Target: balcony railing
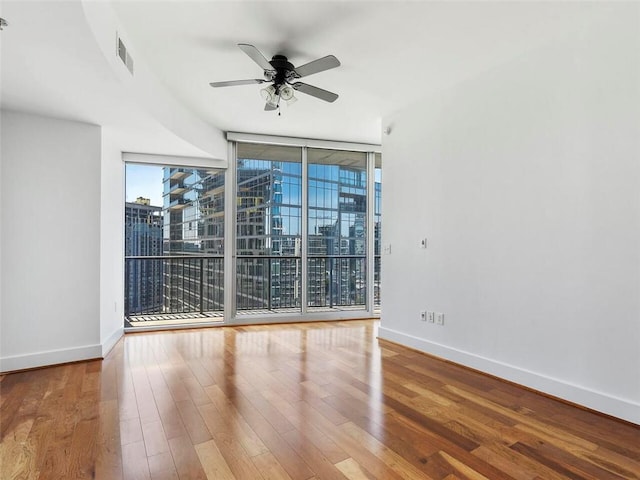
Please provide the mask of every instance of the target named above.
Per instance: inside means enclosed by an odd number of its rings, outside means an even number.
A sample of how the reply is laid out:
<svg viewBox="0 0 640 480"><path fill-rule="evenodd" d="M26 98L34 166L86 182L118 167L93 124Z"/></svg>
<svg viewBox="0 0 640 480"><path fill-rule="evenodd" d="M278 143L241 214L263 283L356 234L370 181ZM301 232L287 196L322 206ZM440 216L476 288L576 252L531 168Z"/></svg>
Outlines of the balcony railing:
<svg viewBox="0 0 640 480"><path fill-rule="evenodd" d="M308 256L308 307L326 307L330 308L350 306L360 306L365 309L366 303L366 257L361 255L340 256Z"/></svg>
<svg viewBox="0 0 640 480"><path fill-rule="evenodd" d="M169 209L172 210L176 210L185 208L188 204L189 202L190 201L184 198L180 197L179 198L173 199L169 204Z"/></svg>
<svg viewBox="0 0 640 480"><path fill-rule="evenodd" d="M258 310L301 309L301 257L279 256L259 256L237 255L236 260L236 307L238 311Z"/></svg>
<svg viewBox="0 0 640 480"><path fill-rule="evenodd" d="M180 180L185 178L191 174L192 170L191 169L179 168L173 168L171 169L170 170L170 174L169 179L172 180Z"/></svg>
<svg viewBox="0 0 640 480"><path fill-rule="evenodd" d="M179 182L174 184L169 187L169 192L167 192L171 195L180 194L184 192L188 189L183 182Z"/></svg>
<svg viewBox="0 0 640 480"><path fill-rule="evenodd" d="M168 256L129 256L125 258L125 315L131 320L142 320L146 318L181 314L220 316L224 309L224 256L202 255L172 255ZM302 258L295 256L263 256L237 255L236 260L236 308L239 313L281 312L302 311ZM362 255L337 256L307 256L307 305L310 311L329 309L364 309L366 305L367 289L366 257ZM376 255L374 276L374 306L379 305L379 269L380 257Z"/></svg>
<svg viewBox="0 0 640 480"><path fill-rule="evenodd" d="M381 306L381 256L377 254L374 258L374 306L378 311Z"/></svg>
<svg viewBox="0 0 640 480"><path fill-rule="evenodd" d="M257 256L239 255L236 259L236 310L247 313L252 310L263 311L300 310L302 281L301 258L293 256ZM366 256L353 256L309 256L307 272L307 304L311 309L324 308L357 307L366 308Z"/></svg>
<svg viewBox="0 0 640 480"><path fill-rule="evenodd" d="M125 256L125 316L129 318L136 316L171 314L200 314L223 311L224 300L224 264L222 256L200 255L177 255L173 256Z"/></svg>

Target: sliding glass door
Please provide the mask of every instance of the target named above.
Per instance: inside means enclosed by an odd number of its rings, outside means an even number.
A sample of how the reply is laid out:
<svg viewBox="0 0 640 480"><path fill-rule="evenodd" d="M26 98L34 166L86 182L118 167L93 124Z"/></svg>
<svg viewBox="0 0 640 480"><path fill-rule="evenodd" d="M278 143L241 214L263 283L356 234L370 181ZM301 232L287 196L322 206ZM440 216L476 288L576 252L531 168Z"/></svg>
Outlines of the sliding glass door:
<svg viewBox="0 0 640 480"><path fill-rule="evenodd" d="M371 176L376 175L375 155L371 152L297 146L237 142L235 146L235 249L233 253L235 273L235 316L247 320L248 315L267 315L263 321L289 314L309 316L315 318L330 318L337 313L342 318L373 313L375 304L379 305L380 194L379 183L371 182ZM369 230L375 224L375 233Z"/></svg>
<svg viewBox="0 0 640 480"><path fill-rule="evenodd" d="M365 310L367 303L366 293L367 271L366 264L367 252L367 153L310 148L307 155L308 169L308 225L307 238L308 264L308 306L310 311L319 310L350 309Z"/></svg>
<svg viewBox="0 0 640 480"><path fill-rule="evenodd" d="M237 148L236 233L236 310L239 315L267 313L300 313L302 304L301 293L302 272L301 257L302 185L302 149L295 147L269 146L254 144L239 144Z"/></svg>

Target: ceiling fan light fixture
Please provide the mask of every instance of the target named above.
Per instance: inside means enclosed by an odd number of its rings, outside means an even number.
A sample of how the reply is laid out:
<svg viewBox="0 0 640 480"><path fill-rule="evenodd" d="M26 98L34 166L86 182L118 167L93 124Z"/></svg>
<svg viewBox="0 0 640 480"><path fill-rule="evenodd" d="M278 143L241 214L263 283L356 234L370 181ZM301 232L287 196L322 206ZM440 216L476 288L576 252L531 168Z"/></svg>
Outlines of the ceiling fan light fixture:
<svg viewBox="0 0 640 480"><path fill-rule="evenodd" d="M294 90L291 86L286 85L280 88L280 97L284 100L288 102L293 98L294 98Z"/></svg>
<svg viewBox="0 0 640 480"><path fill-rule="evenodd" d="M294 96L291 96L291 98L287 100L286 99L287 106L290 106L299 100Z"/></svg>
<svg viewBox="0 0 640 480"><path fill-rule="evenodd" d="M273 105L277 105L278 95L277 97L275 86L271 85L260 91L262 98L264 99L266 103Z"/></svg>

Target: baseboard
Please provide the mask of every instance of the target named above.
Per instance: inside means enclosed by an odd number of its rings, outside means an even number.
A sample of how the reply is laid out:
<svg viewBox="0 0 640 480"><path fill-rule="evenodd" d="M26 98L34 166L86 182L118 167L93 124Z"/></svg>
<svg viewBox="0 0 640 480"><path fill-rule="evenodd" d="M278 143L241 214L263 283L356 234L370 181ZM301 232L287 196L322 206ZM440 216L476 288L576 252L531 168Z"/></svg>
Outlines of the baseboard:
<svg viewBox="0 0 640 480"><path fill-rule="evenodd" d="M94 359L102 357L102 350L101 346L96 344L57 350L53 350L22 355L4 357L0 357L0 373L12 372L17 371L78 361Z"/></svg>
<svg viewBox="0 0 640 480"><path fill-rule="evenodd" d="M124 334L124 328L125 327L121 326L114 331L102 344L101 353L101 358L105 358Z"/></svg>
<svg viewBox="0 0 640 480"><path fill-rule="evenodd" d="M380 326L378 331L379 337L451 361L538 391L635 424L640 424L640 404L576 385L531 371L437 343L399 331Z"/></svg>
<svg viewBox="0 0 640 480"><path fill-rule="evenodd" d="M124 328L120 327L113 332L102 345L93 345L40 352L30 354L4 357L0 357L0 373L12 372L61 364L99 358L103 358L109 353L124 334Z"/></svg>

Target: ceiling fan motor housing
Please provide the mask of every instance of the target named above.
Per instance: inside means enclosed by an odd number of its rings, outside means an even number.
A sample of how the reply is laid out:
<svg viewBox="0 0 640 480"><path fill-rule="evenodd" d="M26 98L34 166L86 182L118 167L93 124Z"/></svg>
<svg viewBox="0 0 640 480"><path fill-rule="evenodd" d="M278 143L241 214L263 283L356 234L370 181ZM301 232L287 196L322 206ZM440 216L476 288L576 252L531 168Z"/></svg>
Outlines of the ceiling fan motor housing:
<svg viewBox="0 0 640 480"><path fill-rule="evenodd" d="M295 67L289 62L286 56L280 55L274 55L269 63L272 65L275 70L275 76L272 72L265 70L264 74L266 79L273 82L277 89L286 83L286 82L294 80L297 76L295 71Z"/></svg>

